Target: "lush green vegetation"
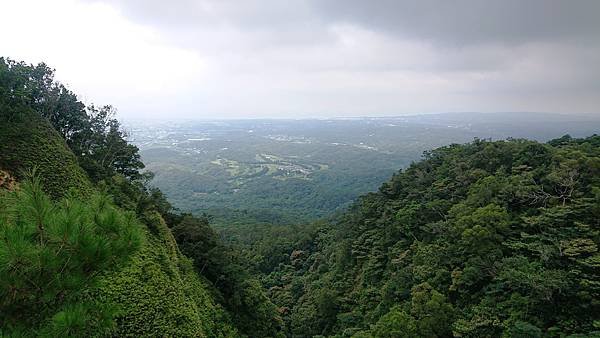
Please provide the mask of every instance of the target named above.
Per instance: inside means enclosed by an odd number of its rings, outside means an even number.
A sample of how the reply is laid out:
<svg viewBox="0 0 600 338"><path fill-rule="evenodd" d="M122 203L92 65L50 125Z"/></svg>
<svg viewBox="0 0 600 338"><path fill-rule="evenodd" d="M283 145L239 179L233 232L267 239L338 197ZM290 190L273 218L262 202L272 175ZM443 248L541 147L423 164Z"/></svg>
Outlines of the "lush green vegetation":
<svg viewBox="0 0 600 338"><path fill-rule="evenodd" d="M72 92L53 80L53 71L44 65L33 66L4 59L0 61L0 209L0 336L95 336L280 337L281 321L275 307L266 296L257 280L251 278L234 259L235 251L222 244L202 218L176 214L160 190L147 186L152 174L140 171L143 167L137 148L126 141L126 135L112 115L112 107L85 107ZM195 251L182 244L183 251L192 255L196 263L182 253L170 229L177 229L178 239L193 237L199 232L211 241Z"/></svg>
<svg viewBox="0 0 600 338"><path fill-rule="evenodd" d="M24 117L10 121L10 129L8 125L8 121L0 119L6 126L0 129L1 134L0 153L0 167L10 171L16 175L21 176L23 168L32 168L36 167L46 191L53 197L57 198L62 196L67 192L63 187L72 187L83 193L90 193L91 186L84 171L78 166L76 158L66 145L64 140L60 138L58 133L39 115L33 113L23 114Z"/></svg>
<svg viewBox="0 0 600 338"><path fill-rule="evenodd" d="M139 250L142 240L141 229L132 213L123 212L113 206L108 197L103 195L94 195L85 200L69 197L54 203L43 191L39 177L34 176L23 183L16 192L2 192L0 199L0 276L0 299L0 311L3 315L3 325L8 332L32 330L48 336L81 335L84 325L94 325L101 334L112 327L112 304L99 305L81 300L85 298L83 291L94 285L100 273L125 262Z"/></svg>
<svg viewBox="0 0 600 338"><path fill-rule="evenodd" d="M179 252L175 241L159 214L150 214L146 220L151 230L145 232L145 241L139 251L132 257L130 262L117 271L106 273L100 276L96 288L88 292L95 304L117 304L119 309L114 319L116 325L112 335L136 337L147 336L170 336L191 337L195 336L216 337L234 337L243 336L232 324L231 317L217 299L218 292L214 292L214 287L203 276L196 273L190 260ZM95 333L97 329L93 328L87 332Z"/></svg>
<svg viewBox="0 0 600 338"><path fill-rule="evenodd" d="M0 336L46 336L309 337L600 337L600 136L576 139L567 136L545 143L523 140L492 141L478 140L462 145L453 144L425 153L424 159L395 174L379 191L362 196L349 210L308 225L282 224L312 208L337 209L340 199L324 205L323 196L311 187L294 214L275 210L260 217L263 209L223 205L221 217L234 208L240 226L223 228L219 235L210 226L211 216L176 212L161 190L148 186L153 174L144 171L138 148L128 143L122 128L112 116L112 107L85 107L71 91L53 80L53 71L44 65L32 66L0 58ZM300 192L307 183L323 185L318 177L331 167L318 158L327 154L312 153L311 163L269 155L248 166L223 158L213 165L224 166L241 184L262 192L261 203L275 203L289 186ZM271 207L284 209L298 202L291 199ZM248 177L253 169L265 177L255 180ZM285 169L270 172L271 164Z"/></svg>
<svg viewBox="0 0 600 338"><path fill-rule="evenodd" d="M274 332L278 332L283 324L280 318L273 315L278 310L264 293L258 280L252 277L244 267L243 262L237 251L232 250L223 243L217 234L210 226L206 216L199 218L186 214L176 226L171 229L172 232L181 252L192 259L197 271L207 278L218 291L219 297L223 298L222 302L226 308L230 310L234 321L243 332L247 332L253 337L267 337L272 336ZM262 323L263 327L256 324Z"/></svg>
<svg viewBox="0 0 600 338"><path fill-rule="evenodd" d="M469 144L448 146L426 153L425 159L398 173L377 192L362 197L348 213L334 221L306 229L296 228L286 236L280 227L255 227L251 240L239 240L240 233L229 234L244 246L256 271L261 274L274 302L283 307L289 336L296 337L328 336L351 337L523 337L600 336L600 252L600 136L583 139L560 138L545 144L521 140L497 141L476 141Z"/></svg>

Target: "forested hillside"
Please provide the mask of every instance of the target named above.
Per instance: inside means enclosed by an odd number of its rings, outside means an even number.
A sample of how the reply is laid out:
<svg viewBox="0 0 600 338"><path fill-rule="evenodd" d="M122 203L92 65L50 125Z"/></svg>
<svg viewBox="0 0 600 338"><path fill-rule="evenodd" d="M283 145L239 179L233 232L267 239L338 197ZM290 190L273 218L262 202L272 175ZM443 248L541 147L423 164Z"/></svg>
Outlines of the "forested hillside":
<svg viewBox="0 0 600 338"><path fill-rule="evenodd" d="M600 136L573 138L567 136L544 143L519 139L501 141L475 140L468 144L446 146L425 153L423 159L398 172L376 192L362 196L347 212L310 224L244 224L224 232L226 243L210 226L211 216L176 212L161 191L149 185L153 174L145 170L137 147L129 143L111 107L85 106L74 93L53 79L53 71L43 64L33 66L0 58L0 336L15 337L103 336L146 337L382 337L600 337Z"/></svg>
<svg viewBox="0 0 600 338"><path fill-rule="evenodd" d="M478 140L465 145L451 145L426 153L424 159L399 172L377 192L364 196L344 215L336 220L306 228L262 227L246 229L253 237L245 242L236 237L246 250L255 270L262 275L273 301L283 307L289 337L333 336L346 337L589 337L600 336L600 137L593 136L585 139L560 138L545 144L525 140L491 141Z"/></svg>
<svg viewBox="0 0 600 338"><path fill-rule="evenodd" d="M146 186L152 174L140 171L144 168L136 147L128 143L111 107L85 106L74 93L53 80L53 71L43 64L33 66L0 58L0 336L15 337L27 336L68 337L95 336L250 337L279 337L281 322L275 307L265 295L259 283L243 269L234 251L225 246L202 218L174 213L170 205L159 190ZM193 247L188 247L185 238L194 239Z"/></svg>

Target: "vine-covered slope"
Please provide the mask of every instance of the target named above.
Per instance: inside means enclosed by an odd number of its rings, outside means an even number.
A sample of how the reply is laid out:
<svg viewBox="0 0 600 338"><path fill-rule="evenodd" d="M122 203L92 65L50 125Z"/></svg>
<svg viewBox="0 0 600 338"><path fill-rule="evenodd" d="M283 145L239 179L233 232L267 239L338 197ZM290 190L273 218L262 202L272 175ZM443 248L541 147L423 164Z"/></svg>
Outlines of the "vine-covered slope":
<svg viewBox="0 0 600 338"><path fill-rule="evenodd" d="M89 192L91 186L86 174L79 166L76 158L64 141L48 121L33 112L25 112L10 120L3 120L3 125L0 129L0 167L11 172L18 177L22 177L25 170L35 168L43 181L45 190L53 197L61 197L71 188L84 192Z"/></svg>
<svg viewBox="0 0 600 338"><path fill-rule="evenodd" d="M238 335L224 309L215 301L208 282L196 274L189 259L181 254L170 231L158 213L152 213L143 223L135 221L122 222L133 215L112 206L107 206L112 212L107 212L89 197L92 185L77 164L75 157L48 123L34 114L27 114L28 119L18 123L5 124L0 128L2 149L0 156L1 168L20 174L34 169L38 185L51 195L47 196L40 190L19 189L30 184L26 178L16 192L3 191L2 222L0 240L0 264L2 273L1 294L5 297L2 303L2 334L47 335L62 334L95 336L103 333L134 337L163 335L170 336L227 337ZM124 250L100 250L107 244L124 239L121 231L134 232L137 244ZM114 227L121 230L106 233L104 238L102 227ZM50 197L62 196L70 192L77 195L52 201ZM110 317L109 323L96 319L104 316ZM100 313L92 313L90 309L108 309ZM44 225L43 231L36 228L36 223ZM74 261L87 253L86 260ZM19 297L10 295L19 292Z"/></svg>

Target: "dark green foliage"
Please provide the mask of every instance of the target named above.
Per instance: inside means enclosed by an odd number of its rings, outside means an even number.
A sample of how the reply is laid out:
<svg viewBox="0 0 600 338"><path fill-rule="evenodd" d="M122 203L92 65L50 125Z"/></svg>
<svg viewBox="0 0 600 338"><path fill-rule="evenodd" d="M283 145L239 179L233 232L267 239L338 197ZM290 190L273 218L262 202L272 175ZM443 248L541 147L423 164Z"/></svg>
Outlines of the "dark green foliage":
<svg viewBox="0 0 600 338"><path fill-rule="evenodd" d="M107 179L116 174L135 180L145 178L139 170L144 168L144 164L141 162L137 147L127 142L125 132L121 130L119 122L114 118L115 112L111 106L105 106L101 108L91 106L87 108L85 122L80 130L71 135L67 135L67 141L74 153L78 155L81 166L89 175L93 182L97 182L103 179Z"/></svg>
<svg viewBox="0 0 600 338"><path fill-rule="evenodd" d="M39 328L41 332L51 336L80 334L91 325L96 325L99 330L108 330L113 326L111 305L96 307L82 301L82 291L94 285L98 274L113 268L128 260L131 255L139 249L142 238L139 226L133 214L120 211L114 207L106 196L92 195L87 201L69 197L53 203L43 191L39 177L35 176L22 184L17 192L2 192L0 199L0 275L0 310L2 326L10 332L13 328L31 332Z"/></svg>
<svg viewBox="0 0 600 338"><path fill-rule="evenodd" d="M417 336L417 325L413 317L398 308L393 308L390 312L385 315L376 323L371 331L371 335L378 338L409 338ZM365 335L367 333L362 332L358 336Z"/></svg>
<svg viewBox="0 0 600 338"><path fill-rule="evenodd" d="M289 308L284 318L292 336L416 337L555 337L581 334L592 337L600 326L600 264L600 136L593 136L585 139L564 138L544 144L521 140L498 141L494 142L477 140L469 144L448 146L426 153L425 159L397 174L376 193L366 195L336 222L303 232L309 243L299 234L295 243L287 245L289 259L272 266L262 278L271 286L271 298Z"/></svg>
<svg viewBox="0 0 600 338"><path fill-rule="evenodd" d="M26 126L36 130L38 125L45 129L34 141L45 142L46 133L49 132L34 114L47 120L59 134L76 156L80 165L94 182L109 178L117 173L133 180L143 178L139 170L144 168L137 148L126 141L126 134L121 130L119 122L114 118L114 110L110 105L99 108L92 106L86 108L76 95L61 84L54 81L54 71L42 63L36 66L0 58L0 124L14 133L22 130L14 123L30 123ZM2 148L2 152L13 152L13 154L21 154L20 150L33 150L37 148L28 143L29 149L16 148L12 145ZM22 142L33 142L22 136L9 133L1 137L0 141L4 141L4 137L14 137ZM40 150L47 151L55 150L51 147L41 147ZM54 142L52 134L49 142Z"/></svg>
<svg viewBox="0 0 600 338"><path fill-rule="evenodd" d="M44 189L54 198L61 197L71 188L85 194L91 192L91 187L85 174L77 164L77 160L58 133L54 130L50 124L38 115L33 113L25 113L21 116L14 118L10 123L0 122L0 167L22 178L24 172L35 168L43 181Z"/></svg>
<svg viewBox="0 0 600 338"><path fill-rule="evenodd" d="M52 77L53 71L43 63L35 67L0 57L0 116L9 120L13 117L17 117L22 114L32 111L33 107L40 108L43 104L44 92L47 92L53 81Z"/></svg>
<svg viewBox="0 0 600 338"><path fill-rule="evenodd" d="M281 320L277 314L275 306L264 293L261 284L256 280L252 278L242 265L238 252L224 245L218 236L209 225L209 219L205 216L199 218L188 215L184 215L182 219L172 230L173 234L182 253L193 259L196 271L207 278L215 287L218 299L222 299L222 303L230 312L238 328L244 333L251 337L281 337Z"/></svg>

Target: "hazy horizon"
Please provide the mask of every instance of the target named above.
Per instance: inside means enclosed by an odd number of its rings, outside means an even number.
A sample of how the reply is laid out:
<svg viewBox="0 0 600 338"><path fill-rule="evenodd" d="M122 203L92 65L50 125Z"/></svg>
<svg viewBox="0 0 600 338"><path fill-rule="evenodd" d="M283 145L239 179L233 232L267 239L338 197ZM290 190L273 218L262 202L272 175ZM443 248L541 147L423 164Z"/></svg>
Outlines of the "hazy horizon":
<svg viewBox="0 0 600 338"><path fill-rule="evenodd" d="M513 111L485 112L458 111L454 112L409 113L394 115L368 115L344 116L340 115L295 117L291 116L275 116L271 117L265 116L250 116L242 117L228 116L219 118L196 116L198 117L185 117L187 116L176 117L160 116L147 118L141 117L122 118L121 114L117 114L116 118L126 124L142 122L156 123L165 122L212 122L266 120L288 120L292 121L315 120L346 120L369 119L395 119L440 116L439 117L462 116L480 117L491 116L509 119L515 116L524 116L541 115L562 118L569 120L600 121L600 114L596 113L580 113L550 112L525 112Z"/></svg>

